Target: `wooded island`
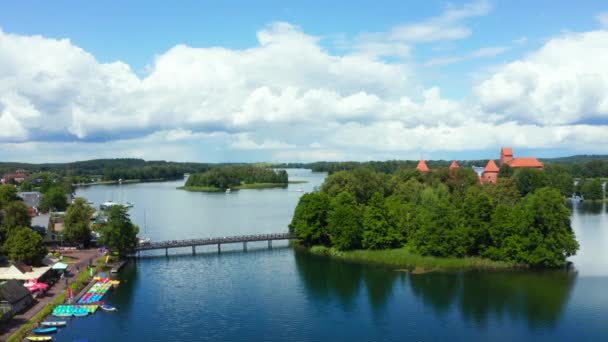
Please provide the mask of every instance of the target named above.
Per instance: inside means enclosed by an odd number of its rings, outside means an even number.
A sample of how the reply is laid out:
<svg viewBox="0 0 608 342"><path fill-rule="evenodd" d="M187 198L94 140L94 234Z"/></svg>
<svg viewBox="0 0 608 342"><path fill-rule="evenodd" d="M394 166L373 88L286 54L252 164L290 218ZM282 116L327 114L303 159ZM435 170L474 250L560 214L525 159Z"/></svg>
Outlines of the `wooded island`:
<svg viewBox="0 0 608 342"><path fill-rule="evenodd" d="M579 247L570 224L570 212L565 197L570 195L573 184L561 171L525 169L504 171L496 184L481 184L478 175L469 168L441 168L422 173L414 169L401 169L391 174L373 171L366 167L352 170L336 172L328 177L319 191L303 195L296 209L289 230L296 234L303 244L316 250L350 259L381 262L404 267L416 267L427 256L475 261L451 263L464 267L480 265L497 266L563 267L567 257L575 254ZM440 269L447 259L432 259L436 261L425 267ZM402 257L402 261L389 258L389 254L397 258Z"/></svg>

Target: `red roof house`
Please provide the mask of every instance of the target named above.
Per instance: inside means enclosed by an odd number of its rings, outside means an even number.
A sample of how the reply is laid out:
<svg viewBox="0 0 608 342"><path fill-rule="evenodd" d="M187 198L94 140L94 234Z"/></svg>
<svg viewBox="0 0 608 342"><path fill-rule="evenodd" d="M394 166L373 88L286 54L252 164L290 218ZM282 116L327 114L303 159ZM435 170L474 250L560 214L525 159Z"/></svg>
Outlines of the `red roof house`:
<svg viewBox="0 0 608 342"><path fill-rule="evenodd" d="M513 158L513 151L511 147L502 147L501 150L500 164L502 165L505 164L509 164L512 162Z"/></svg>
<svg viewBox="0 0 608 342"><path fill-rule="evenodd" d="M458 165L457 161L454 160L449 167L449 169L452 169L459 168L459 163Z"/></svg>
<svg viewBox="0 0 608 342"><path fill-rule="evenodd" d="M419 172L426 172L431 171L424 160L420 160L416 168Z"/></svg>

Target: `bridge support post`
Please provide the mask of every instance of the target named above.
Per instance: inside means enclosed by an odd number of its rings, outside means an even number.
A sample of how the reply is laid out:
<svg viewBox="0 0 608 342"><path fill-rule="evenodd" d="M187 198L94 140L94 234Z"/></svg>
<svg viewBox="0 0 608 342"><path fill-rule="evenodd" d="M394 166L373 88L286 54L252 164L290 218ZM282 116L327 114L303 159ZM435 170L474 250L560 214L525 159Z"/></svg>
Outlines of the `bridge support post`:
<svg viewBox="0 0 608 342"><path fill-rule="evenodd" d="M167 258L168 256L168 248L165 248L166 252L165 254Z"/></svg>
<svg viewBox="0 0 608 342"><path fill-rule="evenodd" d="M268 248L271 249L272 249L272 240L268 240Z"/></svg>
<svg viewBox="0 0 608 342"><path fill-rule="evenodd" d="M219 242L217 246L218 253L221 253L221 245Z"/></svg>
<svg viewBox="0 0 608 342"><path fill-rule="evenodd" d="M243 242L243 250L246 251L247 251L247 242L245 242L247 241Z"/></svg>
<svg viewBox="0 0 608 342"><path fill-rule="evenodd" d="M192 247L192 255L195 255L196 254L196 250L194 244Z"/></svg>

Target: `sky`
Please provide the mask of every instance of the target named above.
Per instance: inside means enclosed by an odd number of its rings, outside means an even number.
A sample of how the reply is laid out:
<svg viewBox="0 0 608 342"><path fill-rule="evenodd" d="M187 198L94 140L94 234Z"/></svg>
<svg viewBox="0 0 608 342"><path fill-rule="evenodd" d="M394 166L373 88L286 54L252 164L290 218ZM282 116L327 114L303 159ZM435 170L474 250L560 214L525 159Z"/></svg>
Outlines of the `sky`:
<svg viewBox="0 0 608 342"><path fill-rule="evenodd" d="M211 162L305 162L325 160L468 159L498 158L500 146L512 146L516 156L556 157L577 154L608 154L608 1L575 1L474 0L469 2L423 1L162 1L88 2L25 0L0 2L0 161L57 162L103 158L133 157L155 160Z"/></svg>

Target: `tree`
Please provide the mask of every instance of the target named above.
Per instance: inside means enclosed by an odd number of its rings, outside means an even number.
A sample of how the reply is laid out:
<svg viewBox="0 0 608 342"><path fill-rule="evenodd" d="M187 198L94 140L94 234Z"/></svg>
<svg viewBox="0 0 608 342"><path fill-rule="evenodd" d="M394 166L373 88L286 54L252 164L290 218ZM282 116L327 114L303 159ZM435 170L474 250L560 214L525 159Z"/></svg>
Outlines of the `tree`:
<svg viewBox="0 0 608 342"><path fill-rule="evenodd" d="M81 244L88 248L91 238L90 219L92 214L94 213L94 209L88 205L85 199L81 198L77 198L72 205L68 206L64 219L65 228L62 233L68 242L80 245Z"/></svg>
<svg viewBox="0 0 608 342"><path fill-rule="evenodd" d="M42 245L42 237L31 229L26 227L19 227L14 229L4 245L5 250L10 258L15 261L22 261L31 265L39 265L47 252L46 248Z"/></svg>
<svg viewBox="0 0 608 342"><path fill-rule="evenodd" d="M117 252L121 258L125 257L128 253L136 247L138 242L137 237L139 230L139 228L131 222L127 209L123 206L115 205L108 212L108 220L101 230L101 243L105 245L113 252Z"/></svg>
<svg viewBox="0 0 608 342"><path fill-rule="evenodd" d="M52 211L65 211L68 205L66 195L63 187L55 186L48 189L44 194L42 199L40 205L41 210L45 212Z"/></svg>
<svg viewBox="0 0 608 342"><path fill-rule="evenodd" d="M570 212L558 190L551 188L542 188L522 200L522 218L514 218L522 221L525 228L520 233L522 243L520 256L517 261L533 266L550 267L560 267L564 265L567 257L574 255L579 247L570 224Z"/></svg>
<svg viewBox="0 0 608 342"><path fill-rule="evenodd" d="M20 227L31 227L31 219L28 207L21 201L14 201L7 204L4 208L3 212L3 216L2 227L5 232L8 232L15 228Z"/></svg>
<svg viewBox="0 0 608 342"><path fill-rule="evenodd" d="M581 193L584 199L593 201L600 200L604 198L604 191L602 185L601 179L592 179L592 180L584 182L581 187Z"/></svg>
<svg viewBox="0 0 608 342"><path fill-rule="evenodd" d="M485 193L481 191L479 187L470 187L465 196L463 206L460 211L461 215L461 221L467 231L467 234L470 240L470 244L467 248L467 255L478 255L491 245L491 239L489 230L489 226L494 209L491 198Z"/></svg>
<svg viewBox="0 0 608 342"><path fill-rule="evenodd" d="M17 189L15 186L8 184L4 185L0 185L0 209L5 207L5 206L11 202L20 200L20 199L17 195Z"/></svg>
<svg viewBox="0 0 608 342"><path fill-rule="evenodd" d="M349 250L361 247L361 217L359 208L353 195L348 192L340 192L331 202L331 209L328 215L328 224L327 231L329 232L331 244L340 250Z"/></svg>
<svg viewBox="0 0 608 342"><path fill-rule="evenodd" d="M324 193L320 192L306 193L301 197L293 216L292 221L289 225L289 231L296 234L298 238L304 242L304 244L309 246L317 244L323 244L327 245L329 242L329 237L327 233L327 224L328 210L330 206L330 198Z"/></svg>
<svg viewBox="0 0 608 342"><path fill-rule="evenodd" d="M509 178L513 176L513 168L511 168L509 164L504 163L500 165L499 171L498 178Z"/></svg>
<svg viewBox="0 0 608 342"><path fill-rule="evenodd" d="M365 209L363 220L363 238L362 243L364 248L371 249L385 249L399 246L401 242L401 236L395 227L391 226L387 218L387 213L386 208L384 205L384 198L382 194L377 191L371 198Z"/></svg>
<svg viewBox="0 0 608 342"><path fill-rule="evenodd" d="M529 193L533 192L537 189L547 186L547 181L545 172L541 170L529 168L524 168L517 170L514 175L515 183L521 195L525 196Z"/></svg>

